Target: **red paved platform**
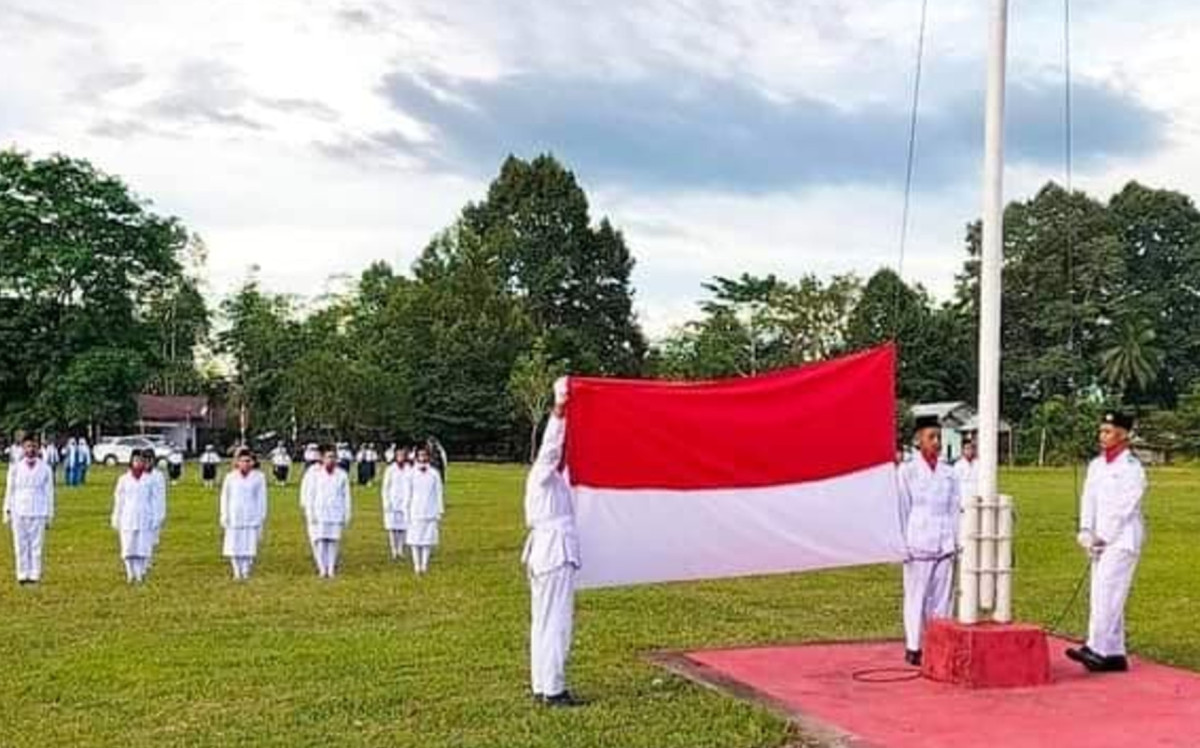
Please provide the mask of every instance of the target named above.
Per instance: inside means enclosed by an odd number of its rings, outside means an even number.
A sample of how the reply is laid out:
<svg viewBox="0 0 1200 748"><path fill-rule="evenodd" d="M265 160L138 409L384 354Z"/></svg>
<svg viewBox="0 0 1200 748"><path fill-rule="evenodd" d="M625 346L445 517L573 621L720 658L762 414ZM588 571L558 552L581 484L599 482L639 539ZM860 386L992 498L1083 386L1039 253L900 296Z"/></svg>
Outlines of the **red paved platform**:
<svg viewBox="0 0 1200 748"><path fill-rule="evenodd" d="M796 717L804 727L843 737L842 744L864 748L1128 748L1195 748L1200 745L1200 675L1134 658L1129 673L1090 675L1061 655L1068 642L1051 637L1052 684L1039 687L996 690L967 689L922 679L895 683L865 683L854 680L852 673L877 668L903 667L900 643L857 643L693 652L666 663L680 673L738 695L759 699Z"/></svg>

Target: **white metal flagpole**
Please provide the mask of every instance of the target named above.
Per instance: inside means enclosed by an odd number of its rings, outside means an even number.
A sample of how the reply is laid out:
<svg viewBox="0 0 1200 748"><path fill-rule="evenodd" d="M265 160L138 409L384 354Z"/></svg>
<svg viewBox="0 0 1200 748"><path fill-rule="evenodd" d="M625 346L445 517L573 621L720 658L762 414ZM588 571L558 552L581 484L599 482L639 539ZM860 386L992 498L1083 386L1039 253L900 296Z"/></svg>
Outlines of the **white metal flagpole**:
<svg viewBox="0 0 1200 748"><path fill-rule="evenodd" d="M1004 124L1008 6L1007 0L993 0L990 22L987 75L980 281L979 378L978 489L984 512L995 511L994 506L998 504L997 479L999 423L1001 305L1001 273L1003 250L1003 172ZM967 624L976 622L979 614L979 570L966 562L971 555L979 562L978 554L968 553L960 565L959 622ZM976 537L962 537L963 548L978 542ZM972 525L980 528L979 522L962 522L964 531Z"/></svg>

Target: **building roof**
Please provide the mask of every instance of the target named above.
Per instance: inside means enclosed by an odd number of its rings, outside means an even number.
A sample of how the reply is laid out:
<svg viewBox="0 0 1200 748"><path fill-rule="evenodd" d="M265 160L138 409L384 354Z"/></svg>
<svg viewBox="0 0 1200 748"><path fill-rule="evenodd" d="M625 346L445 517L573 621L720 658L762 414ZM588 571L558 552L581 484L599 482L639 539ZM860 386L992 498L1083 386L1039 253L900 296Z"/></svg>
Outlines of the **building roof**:
<svg viewBox="0 0 1200 748"><path fill-rule="evenodd" d="M978 431L978 418L975 408L969 403L962 401L948 401L944 402L924 403L911 406L911 412L914 417L929 416L936 416L944 427L961 432L973 432ZM1012 429L1007 422L1001 419L999 427L1000 432L1007 432Z"/></svg>
<svg viewBox="0 0 1200 748"><path fill-rule="evenodd" d="M209 415L209 403L207 398L202 396L162 396L142 394L137 396L138 418L144 421L175 422L184 422L206 420Z"/></svg>

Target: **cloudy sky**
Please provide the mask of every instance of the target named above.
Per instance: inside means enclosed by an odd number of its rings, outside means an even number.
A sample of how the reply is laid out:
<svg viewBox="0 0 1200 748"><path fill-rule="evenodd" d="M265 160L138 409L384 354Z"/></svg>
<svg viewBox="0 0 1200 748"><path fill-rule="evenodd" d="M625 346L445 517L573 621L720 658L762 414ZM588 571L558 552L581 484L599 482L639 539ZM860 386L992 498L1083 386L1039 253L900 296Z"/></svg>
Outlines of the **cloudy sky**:
<svg viewBox="0 0 1200 748"><path fill-rule="evenodd" d="M0 0L0 146L89 158L201 234L210 248L210 293L227 293L255 263L272 289L313 295L380 258L406 269L430 235L451 222L464 202L481 197L505 154L555 153L573 169L593 199L593 216L607 215L624 230L635 255L639 315L654 336L692 314L702 280L714 274L869 272L897 262L907 128L920 0L271 0ZM1194 0L1073 0L1077 185L1104 196L1131 178L1200 195L1200 54L1194 45L1200 7ZM986 0L931 0L911 233L903 274L945 297L961 262L963 225L978 212ZM1019 197L1063 173L1061 0L1015 0L1011 17L1008 196Z"/></svg>

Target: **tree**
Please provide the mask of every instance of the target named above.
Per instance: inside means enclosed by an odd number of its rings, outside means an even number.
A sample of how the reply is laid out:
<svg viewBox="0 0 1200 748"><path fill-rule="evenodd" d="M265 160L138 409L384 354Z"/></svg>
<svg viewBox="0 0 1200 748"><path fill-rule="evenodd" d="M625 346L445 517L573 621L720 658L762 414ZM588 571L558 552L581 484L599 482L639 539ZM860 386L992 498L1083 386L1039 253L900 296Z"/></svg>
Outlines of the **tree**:
<svg viewBox="0 0 1200 748"><path fill-rule="evenodd" d="M100 172L85 161L58 156L38 160L12 150L0 152L0 403L0 426L9 429L25 426L51 428L86 422L106 425L131 407L142 382L129 377L146 378L155 359L155 340L145 321L158 289L174 287L180 279L188 235L178 220L153 214L119 179ZM72 406L60 406L41 393L75 393ZM82 397L85 382L103 388L104 394L95 399ZM116 382L128 388L120 394L107 386Z"/></svg>
<svg viewBox="0 0 1200 748"><path fill-rule="evenodd" d="M553 396L552 389L555 381L565 373L564 367L549 360L546 354L544 341L536 340L531 351L518 357L510 375L509 390L514 400L530 423L530 441L529 460L531 464L536 457L538 440L537 436L538 426L550 406Z"/></svg>
<svg viewBox="0 0 1200 748"><path fill-rule="evenodd" d="M1163 353L1155 344L1157 335L1154 330L1144 319L1125 319L1114 327L1111 345L1100 353L1103 379L1124 399L1131 389L1144 390L1156 377L1163 358Z"/></svg>
<svg viewBox="0 0 1200 748"><path fill-rule="evenodd" d="M574 372L631 375L641 372L647 346L633 314L630 277L634 262L622 234L603 218L594 229L590 221L587 198L572 173L551 156L542 155L529 162L510 156L489 188L487 200L464 208L461 227L477 237L493 259L499 282L523 302L525 315L546 344L550 358L565 361Z"/></svg>

